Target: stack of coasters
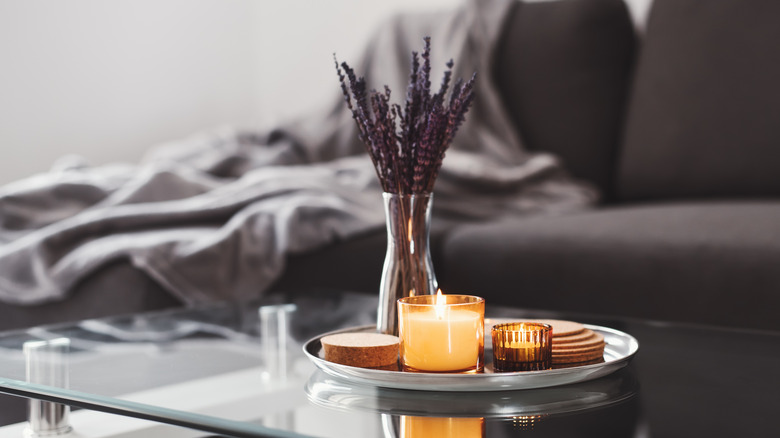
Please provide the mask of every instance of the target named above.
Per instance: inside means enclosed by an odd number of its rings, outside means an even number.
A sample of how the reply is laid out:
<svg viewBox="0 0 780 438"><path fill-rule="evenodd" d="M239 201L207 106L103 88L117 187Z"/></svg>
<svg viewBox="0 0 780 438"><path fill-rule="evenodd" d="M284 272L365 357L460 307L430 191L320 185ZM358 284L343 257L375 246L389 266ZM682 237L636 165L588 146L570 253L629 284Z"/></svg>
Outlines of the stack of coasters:
<svg viewBox="0 0 780 438"><path fill-rule="evenodd" d="M570 321L554 320L532 320L536 322L548 324L553 327L552 352L552 362L553 368L564 368L599 363L603 362L603 358L605 343L603 336L589 329L585 328L582 324Z"/></svg>

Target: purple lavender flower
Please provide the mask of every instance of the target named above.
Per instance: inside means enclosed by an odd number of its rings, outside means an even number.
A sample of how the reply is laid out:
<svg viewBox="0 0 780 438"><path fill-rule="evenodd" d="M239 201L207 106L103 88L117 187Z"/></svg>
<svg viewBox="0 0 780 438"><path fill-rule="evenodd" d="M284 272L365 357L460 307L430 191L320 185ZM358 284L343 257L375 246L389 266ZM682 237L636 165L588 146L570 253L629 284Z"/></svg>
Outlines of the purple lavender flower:
<svg viewBox="0 0 780 438"><path fill-rule="evenodd" d="M412 52L412 66L404 106L390 103L391 90L385 85L383 93L373 90L367 94L365 78L357 76L347 63L340 63L334 59L344 99L357 125L359 137L364 144L371 158L384 191L399 194L416 194L431 193L445 154L472 103L476 73L465 83L460 79L456 80L449 94L449 100L446 99L452 76L453 60L449 61L438 92L431 96L430 70L430 37L425 37L423 53Z"/></svg>

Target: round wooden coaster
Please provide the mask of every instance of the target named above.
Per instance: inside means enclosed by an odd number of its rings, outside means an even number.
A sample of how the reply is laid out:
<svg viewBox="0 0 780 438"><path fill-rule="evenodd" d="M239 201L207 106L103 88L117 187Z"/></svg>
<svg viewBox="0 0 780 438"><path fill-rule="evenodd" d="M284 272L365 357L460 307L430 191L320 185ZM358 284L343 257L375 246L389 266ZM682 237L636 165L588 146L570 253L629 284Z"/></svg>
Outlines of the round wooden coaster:
<svg viewBox="0 0 780 438"><path fill-rule="evenodd" d="M583 340L572 342L564 343L560 343L555 339L553 340L553 344L552 346L553 350L576 349L592 347L597 346L603 346L604 342L604 338L603 335L594 332L590 332L592 333L591 337Z"/></svg>
<svg viewBox="0 0 780 438"><path fill-rule="evenodd" d="M576 322L570 321L550 319L537 319L533 320L528 320L528 322L534 322L552 325L553 334L553 338L578 334L584 331L585 327L581 324Z"/></svg>
<svg viewBox="0 0 780 438"><path fill-rule="evenodd" d="M592 330L586 329L580 333L572 335L562 336L555 337L553 341L554 344L560 344L577 342L588 339L593 337L595 333Z"/></svg>
<svg viewBox="0 0 780 438"><path fill-rule="evenodd" d="M552 359L552 364L569 363L582 362L594 360L601 358L603 358L603 350L595 350L587 352L571 355L557 355L553 354Z"/></svg>
<svg viewBox="0 0 780 438"><path fill-rule="evenodd" d="M574 355L582 353L587 353L593 351L603 351L604 347L603 341L602 343L589 346L585 346L576 348L557 348L553 345L552 351L553 355L560 355L558 356L567 355Z"/></svg>
<svg viewBox="0 0 780 438"><path fill-rule="evenodd" d="M603 356L599 358L587 361L579 362L565 363L553 364L553 368L555 369L575 367L580 366L600 363L604 362Z"/></svg>
<svg viewBox="0 0 780 438"><path fill-rule="evenodd" d="M324 353L324 360L345 365L360 367L373 368L388 366L392 366L397 362L399 351L399 337L377 333L342 333L322 337L321 342Z"/></svg>

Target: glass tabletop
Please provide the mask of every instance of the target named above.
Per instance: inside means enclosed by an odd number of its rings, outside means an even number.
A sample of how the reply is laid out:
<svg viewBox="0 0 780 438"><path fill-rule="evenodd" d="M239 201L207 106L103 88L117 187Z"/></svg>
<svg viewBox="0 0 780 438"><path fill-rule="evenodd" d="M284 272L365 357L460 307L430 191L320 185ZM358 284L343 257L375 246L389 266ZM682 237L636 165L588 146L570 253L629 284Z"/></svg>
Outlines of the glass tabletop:
<svg viewBox="0 0 780 438"><path fill-rule="evenodd" d="M531 434L538 436L762 436L773 429L772 420L780 405L776 398L780 385L773 376L780 367L780 334L745 331L575 315L561 315L488 306L488 314L495 317L557 317L614 328L638 338L640 351L628 367L596 380L548 388L487 392L455 392L413 391L353 384L318 371L302 352L304 342L328 331L372 324L376 317L376 296L322 291L314 293L291 295L274 294L257 303L221 303L203 307L85 321L0 334L0 392L185 427L205 432L231 436L312 437L403 437L447 436L450 430L470 436L498 437ZM20 421L20 397L3 396L0 400L0 420L5 424Z"/></svg>

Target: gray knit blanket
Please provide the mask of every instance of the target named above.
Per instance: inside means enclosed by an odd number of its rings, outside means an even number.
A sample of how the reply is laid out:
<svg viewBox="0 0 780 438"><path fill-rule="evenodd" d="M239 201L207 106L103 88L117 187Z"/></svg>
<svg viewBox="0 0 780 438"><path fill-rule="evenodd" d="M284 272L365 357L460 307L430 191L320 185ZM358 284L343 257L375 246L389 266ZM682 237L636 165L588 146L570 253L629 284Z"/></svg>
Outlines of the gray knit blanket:
<svg viewBox="0 0 780 438"><path fill-rule="evenodd" d="M355 125L340 96L337 75L333 75L334 102L332 112L304 117L264 133L219 130L153 148L140 164L90 167L78 164L60 164L49 172L0 187L0 299L9 303L32 304L65 299L71 286L103 265L117 259L127 259L187 304L222 299L245 299L259 296L284 271L286 255L310 251L385 226L381 192L371 163L357 137ZM379 28L359 61L346 59L375 89L389 84L396 102L404 98L412 50L421 51L425 35L432 36L432 78L439 78L448 59L455 59L455 77L468 78L474 70L479 74L473 105L447 154L434 191L434 217L482 220L505 216L555 213L588 207L596 199L593 189L569 179L554 156L524 151L492 80L493 52L512 0L469 0L453 10L395 17Z"/></svg>

